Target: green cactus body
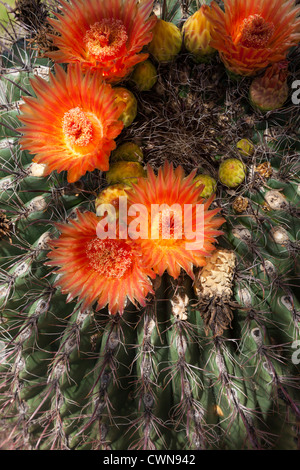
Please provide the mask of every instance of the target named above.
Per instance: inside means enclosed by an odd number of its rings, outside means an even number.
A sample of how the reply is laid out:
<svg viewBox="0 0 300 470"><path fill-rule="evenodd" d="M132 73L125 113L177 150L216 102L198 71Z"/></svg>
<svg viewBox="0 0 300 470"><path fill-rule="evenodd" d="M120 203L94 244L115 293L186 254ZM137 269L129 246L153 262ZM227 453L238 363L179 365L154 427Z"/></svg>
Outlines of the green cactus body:
<svg viewBox="0 0 300 470"><path fill-rule="evenodd" d="M18 104L27 93L34 94L28 79L54 65L47 59L38 59L23 38L3 54L1 84L0 171L0 204L4 215L0 221L0 422L4 431L13 436L15 448L38 450L180 450L299 449L299 369L296 345L299 337L300 305L296 292L299 239L299 177L295 161L299 147L294 136L285 134L293 119L287 125L282 117L279 137L267 139L266 129L276 125L263 119L240 136L239 118L231 118L227 103L216 121L217 108L209 115L209 99L213 96L220 100L218 87L207 84L207 104L198 87L198 65L192 62L188 80L183 83L186 61L180 56L168 65L168 72L158 69L158 82L164 86L163 93L155 87L137 98L139 116L119 137L118 150L112 156L110 172L90 171L75 184L67 184L66 172L43 175L43 167L33 167L32 156L19 145L20 128ZM55 223L68 223L86 211L96 212L95 200L108 183L119 183L119 175L108 180L116 165L124 165L120 173L124 178L126 165L133 163L145 174L139 160L158 169L157 155L165 142L168 137L162 126L167 121L178 158L173 164L182 163L187 174L199 167L217 179L219 163L216 157L226 154L224 145L239 159L238 175L227 171L227 180L212 186L217 196L211 203L212 209L219 207L225 220L217 247L203 268L194 268L195 280L183 272L176 280L166 273L153 279L153 294L148 294L145 308L127 301L124 315L111 315L106 307L97 312L96 305L83 309L82 304L60 289L55 283L61 274L47 265L50 241L58 237L59 230ZM203 105L201 119L192 119L174 130L172 126L188 110L195 113ZM239 152L235 145L241 138L251 140L256 152ZM136 132L143 142L138 153L136 144L121 148L123 143L133 143L131 132ZM234 201L239 197L248 202L240 211L235 210ZM170 91L172 79L176 84L179 76L185 88L184 97L177 85ZM164 115L156 129L154 124L161 116L151 114L156 105ZM216 138L216 131L209 142L210 126L219 129L229 121ZM270 163L270 174L261 172L260 163ZM202 119L210 123L195 136ZM231 82L236 100L239 85ZM234 137L228 145L228 128ZM219 63L213 71L219 73Z"/></svg>

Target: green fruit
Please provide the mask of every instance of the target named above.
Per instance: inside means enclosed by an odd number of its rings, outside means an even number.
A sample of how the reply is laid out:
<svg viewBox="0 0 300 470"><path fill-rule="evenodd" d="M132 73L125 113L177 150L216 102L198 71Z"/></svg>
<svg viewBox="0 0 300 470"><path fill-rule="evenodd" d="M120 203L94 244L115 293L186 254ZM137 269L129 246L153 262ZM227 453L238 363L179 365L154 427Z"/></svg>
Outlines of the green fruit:
<svg viewBox="0 0 300 470"><path fill-rule="evenodd" d="M8 20L8 11L9 11L6 7L6 5L2 5L1 3L0 8L0 22L5 24ZM8 0L5 2L8 6L13 7L15 6L15 0Z"/></svg>
<svg viewBox="0 0 300 470"><path fill-rule="evenodd" d="M125 142L125 143L118 146L116 150L113 151L110 158L111 162L124 161L131 161L142 162L143 160L143 152L141 148L136 144L133 142Z"/></svg>
<svg viewBox="0 0 300 470"><path fill-rule="evenodd" d="M143 167L139 162L121 161L110 164L110 168L106 174L106 178L107 182L111 185L119 183L125 183L130 185L132 183L137 183L139 177L146 177L146 172Z"/></svg>
<svg viewBox="0 0 300 470"><path fill-rule="evenodd" d="M148 60L146 60L136 66L131 76L131 78L137 87L141 91L147 91L151 89L155 84L157 80L157 71L154 65Z"/></svg>
<svg viewBox="0 0 300 470"><path fill-rule="evenodd" d="M254 145L247 139L240 139L236 145L236 146L240 154L244 156L249 156L253 155L254 151Z"/></svg>
<svg viewBox="0 0 300 470"><path fill-rule="evenodd" d="M246 168L243 162L237 159L231 158L225 160L220 164L219 169L219 179L221 183L230 188L235 188L239 186L244 180L246 175Z"/></svg>
<svg viewBox="0 0 300 470"><path fill-rule="evenodd" d="M125 107L119 119L124 122L124 127L130 126L136 117L137 113L137 101L135 97L132 92L123 87L116 87L114 89L116 97L115 99L116 103L125 103Z"/></svg>

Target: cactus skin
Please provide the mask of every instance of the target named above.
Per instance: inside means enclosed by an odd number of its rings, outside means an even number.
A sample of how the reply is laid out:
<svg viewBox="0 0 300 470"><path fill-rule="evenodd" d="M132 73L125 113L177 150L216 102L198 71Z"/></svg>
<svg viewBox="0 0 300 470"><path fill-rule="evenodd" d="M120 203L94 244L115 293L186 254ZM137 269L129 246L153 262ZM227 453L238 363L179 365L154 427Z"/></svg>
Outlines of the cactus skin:
<svg viewBox="0 0 300 470"><path fill-rule="evenodd" d="M31 156L18 145L18 103L22 93L17 83L28 90L28 77L50 62L42 60L32 62L23 40L5 59L7 68L14 67L15 86L8 86L4 92L5 104L1 110L0 145L0 201L10 226L9 231L0 241L0 307L1 321L0 344L0 418L11 435L15 434L18 447L43 450L114 450L287 449L299 449L299 366L292 362L293 342L299 338L299 306L294 287L297 281L297 251L299 247L299 179L294 161L295 150L291 136L277 141L275 148L260 137L265 132L256 128L251 139L256 147L257 160L250 171L251 156L242 156L249 169L249 185L243 184L230 193L218 184L216 202L221 206L226 222L218 250L205 269L195 271L195 282L183 275L176 281L166 275L155 280L155 295L149 296L146 309L138 310L129 304L123 316L110 316L105 309L97 312L92 308L83 312L81 306L54 287L56 276L45 264L48 250L47 241L58 234L54 222L65 222L76 217L76 211L95 210L95 196L105 189L105 175L97 172L84 176L77 185L67 184L65 174L43 176L43 168L32 167ZM240 193L249 202L244 211L237 214L232 204ZM17 73L15 62L23 65Z"/></svg>

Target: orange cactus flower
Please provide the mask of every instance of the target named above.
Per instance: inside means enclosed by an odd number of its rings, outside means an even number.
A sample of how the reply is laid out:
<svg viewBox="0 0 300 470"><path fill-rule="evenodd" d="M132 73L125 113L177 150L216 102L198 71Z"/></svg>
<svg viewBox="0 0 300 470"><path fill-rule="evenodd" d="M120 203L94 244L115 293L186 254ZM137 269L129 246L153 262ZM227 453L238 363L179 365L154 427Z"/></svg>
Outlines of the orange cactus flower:
<svg viewBox="0 0 300 470"><path fill-rule="evenodd" d="M77 298L81 301L83 310L90 307L97 302L97 311L107 306L110 314L118 313L122 314L128 300L137 305L145 306L147 293L152 292L151 278L156 277L151 270L143 266L142 259L133 241L121 239L102 239L97 237L97 225L100 219L93 213L88 211L83 213L77 211L77 219L64 224L56 224L61 233L58 239L48 242L52 251L48 253L49 260L46 264L58 268L56 271L59 275L54 287L61 287L62 293L69 294L68 301Z"/></svg>
<svg viewBox="0 0 300 470"><path fill-rule="evenodd" d="M37 76L30 82L37 97L24 97L25 104L20 107L22 114L19 119L25 126L19 129L23 134L20 140L22 147L35 155L34 162L46 164L46 175L55 170L59 172L64 170L68 172L68 182L74 182L87 172L96 169L107 171L109 167L109 158L111 151L116 148L115 138L119 135L123 128L123 123L119 119L125 104L116 104L114 91L111 86L103 81L100 76L89 72L83 75L79 65L71 65L66 73L61 66L55 66L55 75L51 74L49 83Z"/></svg>
<svg viewBox="0 0 300 470"><path fill-rule="evenodd" d="M147 265L153 269L156 274L162 275L165 270L174 278L178 277L182 268L193 278L193 266L202 266L206 264L205 257L209 256L214 249L215 237L222 233L218 229L225 220L220 217L214 217L220 209L207 210L214 199L214 194L204 202L200 195L204 186L198 186L194 180L195 171L185 178L183 168L179 166L174 170L172 164L165 162L164 166L160 168L156 177L152 168L148 166L148 178L140 179L137 184L132 184L132 189L126 190L128 197L128 210L129 218L128 233L131 237L131 223L139 223L140 236L136 240ZM203 217L197 215L197 205L201 210ZM129 216L141 211L136 219Z"/></svg>
<svg viewBox="0 0 300 470"><path fill-rule="evenodd" d="M300 6L295 6L294 0L224 0L225 12L213 1L210 9L206 9L204 13L213 25L210 45L219 51L220 56L227 69L236 75L251 76L267 66L285 59L288 51L291 47L297 45L300 39Z"/></svg>
<svg viewBox="0 0 300 470"><path fill-rule="evenodd" d="M153 6L153 0L143 0L139 2L132 0L76 0L69 2L61 0L62 14L56 14L57 19L48 19L57 34L51 35L54 44L58 49L57 51L49 52L48 56L58 63L66 63L79 62L84 70L91 68L100 72L105 80L111 82L117 82L130 73L133 67L138 63L148 58L148 53L140 53L143 47L151 41L153 29L157 18L154 14L150 16Z"/></svg>

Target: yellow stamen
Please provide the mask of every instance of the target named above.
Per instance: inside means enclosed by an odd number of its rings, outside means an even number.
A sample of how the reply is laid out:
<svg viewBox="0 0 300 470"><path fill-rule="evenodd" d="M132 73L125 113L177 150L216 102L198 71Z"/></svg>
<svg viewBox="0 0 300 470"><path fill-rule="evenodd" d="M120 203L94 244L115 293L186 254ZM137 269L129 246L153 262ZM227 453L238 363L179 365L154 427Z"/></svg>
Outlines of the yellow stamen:
<svg viewBox="0 0 300 470"><path fill-rule="evenodd" d="M268 43L274 32L275 28L273 24L266 22L264 18L257 14L250 16L244 20L240 26L238 34L236 38L235 43L240 43L244 46L250 48L254 48L258 49L267 46Z"/></svg>
<svg viewBox="0 0 300 470"><path fill-rule="evenodd" d="M68 139L71 144L81 147L87 146L93 138L93 127L92 123L89 119L84 111L79 107L75 107L77 108L73 108L64 114L63 121L63 133Z"/></svg>
<svg viewBox="0 0 300 470"><path fill-rule="evenodd" d="M133 265L133 253L131 249L124 241L107 239L103 240L96 238L88 243L86 248L86 252L89 262L90 267L95 270L101 275L107 277L120 279L123 278Z"/></svg>
<svg viewBox="0 0 300 470"><path fill-rule="evenodd" d="M101 61L115 56L121 48L125 45L128 38L126 29L121 20L117 20L108 18L104 18L101 22L97 22L91 26L84 37L84 41L89 54L91 56L95 59Z"/></svg>

